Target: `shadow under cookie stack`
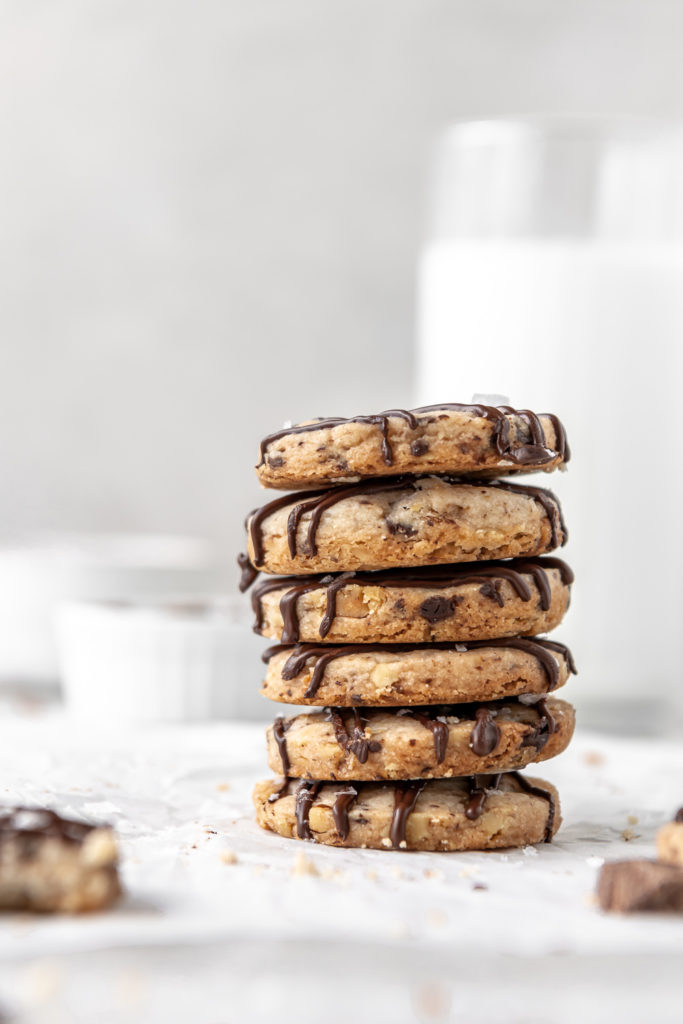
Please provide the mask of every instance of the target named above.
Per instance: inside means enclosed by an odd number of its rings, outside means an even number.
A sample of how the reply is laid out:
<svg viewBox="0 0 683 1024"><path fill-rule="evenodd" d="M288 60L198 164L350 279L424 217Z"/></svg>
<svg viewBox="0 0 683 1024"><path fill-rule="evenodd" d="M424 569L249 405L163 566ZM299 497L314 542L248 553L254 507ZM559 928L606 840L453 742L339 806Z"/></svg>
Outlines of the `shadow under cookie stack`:
<svg viewBox="0 0 683 1024"><path fill-rule="evenodd" d="M566 748L574 729L574 708L551 694L575 671L568 648L538 636L557 626L568 608L572 575L564 561L546 555L567 540L559 503L549 490L499 478L562 467L570 458L564 430L557 417L499 406L446 404L409 411L393 410L376 415L314 421L284 429L263 439L257 474L265 487L296 490L252 512L247 522L248 556L240 556L245 591L261 572L269 574L252 589L257 632L278 642L263 654L268 667L262 693L274 701L318 709L276 719L267 736L269 766L282 778L257 783L253 795L259 824L284 836L336 846L430 851L485 850L550 841L561 823L557 793L551 784L519 773L528 764L554 757Z"/></svg>

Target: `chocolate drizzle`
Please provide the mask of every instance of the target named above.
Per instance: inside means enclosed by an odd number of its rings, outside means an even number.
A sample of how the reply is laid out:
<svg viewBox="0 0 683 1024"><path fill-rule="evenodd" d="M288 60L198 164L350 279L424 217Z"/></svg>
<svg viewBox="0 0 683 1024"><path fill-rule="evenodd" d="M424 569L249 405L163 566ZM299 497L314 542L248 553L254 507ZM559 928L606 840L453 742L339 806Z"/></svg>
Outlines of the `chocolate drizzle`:
<svg viewBox="0 0 683 1024"><path fill-rule="evenodd" d="M286 732L290 724L282 716L276 718L273 724L273 736L276 742L281 760L283 774L286 780L290 773L290 763L287 749Z"/></svg>
<svg viewBox="0 0 683 1024"><path fill-rule="evenodd" d="M30 840L39 840L45 838L56 838L69 844L80 844L97 826L64 818L52 810L41 808L20 806L16 807L0 809L0 842L13 837Z"/></svg>
<svg viewBox="0 0 683 1024"><path fill-rule="evenodd" d="M301 781L296 792L295 807L297 834L300 839L313 840L313 836L309 825L310 810L316 796L322 784L320 781Z"/></svg>
<svg viewBox="0 0 683 1024"><path fill-rule="evenodd" d="M676 813L674 819L673 819L675 823L683 823L683 807L681 807Z"/></svg>
<svg viewBox="0 0 683 1024"><path fill-rule="evenodd" d="M264 558L263 524L269 517L282 509L292 505L287 521L288 550L292 559L302 552L307 556L315 556L317 552L317 534L324 512L344 499L396 492L418 491L420 480L439 479L449 485L476 488L485 487L501 490L531 498L542 506L551 528L551 546L556 547L560 542L559 529L562 533L562 546L567 542L567 532L559 503L551 491L537 486L520 485L509 482L465 480L448 475L422 477L400 476L376 480L366 480L356 484L311 492L307 492L304 500L298 502L295 495L286 495L272 501L253 512L248 519L248 527L252 546L254 566L261 566ZM309 512L310 516L304 544L298 545L298 531L301 520ZM245 557L240 555L240 564L244 575L247 571L241 560Z"/></svg>
<svg viewBox="0 0 683 1024"><path fill-rule="evenodd" d="M336 829L342 841L346 840L350 831L349 812L350 808L357 798L358 792L352 785L348 785L338 791L332 810Z"/></svg>
<svg viewBox="0 0 683 1024"><path fill-rule="evenodd" d="M393 848L397 849L401 847L401 844L406 842L406 829L408 820L425 785L424 781L413 780L395 783L394 807L390 830L390 837Z"/></svg>
<svg viewBox="0 0 683 1024"><path fill-rule="evenodd" d="M350 729L344 719L344 709L327 707L323 710L327 720L332 724L337 742L344 752L353 754L360 764L366 764L370 752L375 753L381 750L381 742L366 738L365 733L366 720L362 718L359 711L355 708L351 710L352 722Z"/></svg>
<svg viewBox="0 0 683 1024"><path fill-rule="evenodd" d="M267 799L267 803L272 803L277 801L285 795L289 788L290 779L285 775L280 786L272 793L271 793Z"/></svg>
<svg viewBox="0 0 683 1024"><path fill-rule="evenodd" d="M241 571L241 577L238 585L241 593L244 593L253 583L259 575L259 571L252 564L247 554L241 553L237 556L238 565Z"/></svg>
<svg viewBox="0 0 683 1024"><path fill-rule="evenodd" d="M501 772L492 776L484 776L476 775L470 776L468 780L469 796L465 811L465 816L470 820L478 820L484 810L489 790L494 790L498 788L501 777Z"/></svg>
<svg viewBox="0 0 683 1024"><path fill-rule="evenodd" d="M273 645L262 654L262 661L267 662L274 656L284 650L290 649L291 653L282 669L281 678L286 681L294 679L305 667L310 658L315 658L312 674L304 696L305 700L314 698L322 682L326 668L334 660L349 656L374 652L395 653L407 653L418 650L448 650L460 653L490 647L517 649L536 658L546 675L549 693L558 686L560 677L558 664L551 652L557 652L565 661L569 672L576 674L577 670L570 650L563 644L543 639L518 637L505 639L495 639L462 643L441 642L410 644L358 644L338 646L323 646L310 643L301 643L292 648L287 645Z"/></svg>
<svg viewBox="0 0 683 1024"><path fill-rule="evenodd" d="M436 762L440 765L444 760L446 755L449 735L449 729L445 717L456 712L458 708L450 708L446 706L416 708L408 707L397 710L397 717L411 717L432 733Z"/></svg>
<svg viewBox="0 0 683 1024"><path fill-rule="evenodd" d="M550 843L552 839L553 829L556 810L554 797L551 791L533 785L522 775L517 770L509 773L517 782L522 790L531 795L544 799L548 804L548 813L544 838L544 843Z"/></svg>
<svg viewBox="0 0 683 1024"><path fill-rule="evenodd" d="M479 404L443 403L410 410L393 409L377 414L338 418L319 419L311 423L291 426L269 434L261 441L259 467L265 463L267 447L285 436L333 428L351 422L374 425L379 427L382 458L387 467L393 465L393 452L389 439L389 419L393 417L404 420L412 431L419 431L421 417L431 422L430 413L461 412L494 422L493 443L499 457L522 467L533 465L545 465L558 457L564 462L569 462L570 454L565 431L559 419L553 414L544 414L552 423L555 435L555 450L549 448L541 420L538 415L529 410L516 410L509 406L491 406ZM529 440L521 443L511 440L511 418L521 419L527 426ZM412 441L411 452L417 456L427 451L415 445L423 438L417 437Z"/></svg>
<svg viewBox="0 0 683 1024"><path fill-rule="evenodd" d="M568 566L559 558L546 557L534 559L517 559L503 562L495 561L478 564L459 564L410 569L396 569L370 573L347 572L336 575L305 577L279 577L262 581L252 591L252 604L255 614L254 630L260 633L262 626L262 598L273 590L286 590L279 602L283 625L281 643L294 645L299 639L298 599L307 593L319 589L326 590L326 608L319 627L319 634L322 640L327 635L336 615L337 593L347 585L434 589L455 588L472 584L484 585L493 581L507 582L522 601L527 602L532 599L532 591L525 576L531 576L537 590L541 609L546 612L550 607L552 594L547 572L551 569L557 569L565 586L573 582L573 574ZM505 602L498 591L499 600Z"/></svg>
<svg viewBox="0 0 683 1024"><path fill-rule="evenodd" d="M484 706L477 709L475 716L475 724L471 732L469 746L475 755L481 757L491 754L498 745L501 737L501 731L494 721L491 709Z"/></svg>
<svg viewBox="0 0 683 1024"><path fill-rule="evenodd" d="M537 698L533 695L522 695L519 699L521 703L532 708L537 712L538 718L537 724L530 728L522 742L522 746L533 746L538 753L544 748L550 736L559 730L559 726L547 705L545 698Z"/></svg>

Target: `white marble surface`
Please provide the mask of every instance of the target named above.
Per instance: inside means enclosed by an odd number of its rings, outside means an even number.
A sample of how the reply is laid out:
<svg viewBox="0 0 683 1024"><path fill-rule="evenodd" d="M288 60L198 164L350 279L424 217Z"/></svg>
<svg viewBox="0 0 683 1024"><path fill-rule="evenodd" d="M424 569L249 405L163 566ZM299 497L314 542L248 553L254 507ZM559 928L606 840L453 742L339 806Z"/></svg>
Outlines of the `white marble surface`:
<svg viewBox="0 0 683 1024"><path fill-rule="evenodd" d="M490 854L420 854L332 849L291 842L261 831L252 820L251 784L266 773L261 726L225 724L109 731L72 726L59 711L14 712L0 720L0 801L51 805L64 813L112 821L120 835L126 898L114 912L80 919L5 917L0 922L0 1006L13 1008L21 1021L91 1021L94 1006L100 1020L225 1022L235 1020L321 1021L320 999L324 1000L327 1020L349 1020L351 998L354 1018L455 1022L470 1010L482 1021L557 1022L598 1019L603 996L624 1021L643 1021L646 978L658 1022L678 1019L683 918L611 917L600 914L591 901L597 869L604 859L652 855L655 831L683 801L683 751L676 744L579 733L568 753L536 771L560 788L564 824L553 845ZM302 853L318 874L296 874L296 862Z"/></svg>

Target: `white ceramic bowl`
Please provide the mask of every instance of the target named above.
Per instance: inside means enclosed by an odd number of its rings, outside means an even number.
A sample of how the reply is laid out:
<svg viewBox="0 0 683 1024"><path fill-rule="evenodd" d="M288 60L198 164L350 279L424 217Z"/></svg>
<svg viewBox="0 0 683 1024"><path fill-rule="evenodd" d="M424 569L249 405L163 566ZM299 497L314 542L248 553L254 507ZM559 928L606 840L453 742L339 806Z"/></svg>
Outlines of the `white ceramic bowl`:
<svg viewBox="0 0 683 1024"><path fill-rule="evenodd" d="M244 718L264 717L268 707L258 693L263 667L259 658L264 645L248 628L248 603L242 598L224 597L199 601L165 600L156 603L86 602L64 604L57 613L57 633L62 685L66 707L72 715L102 721L180 722L222 717Z"/></svg>

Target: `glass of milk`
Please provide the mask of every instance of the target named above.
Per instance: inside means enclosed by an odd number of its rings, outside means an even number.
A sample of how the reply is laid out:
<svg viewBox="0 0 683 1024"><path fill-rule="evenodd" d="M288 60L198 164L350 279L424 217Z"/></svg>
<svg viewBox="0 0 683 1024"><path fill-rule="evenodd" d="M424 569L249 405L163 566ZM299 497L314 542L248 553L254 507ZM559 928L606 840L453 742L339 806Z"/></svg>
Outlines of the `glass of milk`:
<svg viewBox="0 0 683 1024"><path fill-rule="evenodd" d="M567 695L580 706L582 724L654 733L683 727L683 505L682 501L683 417L680 407L683 353L683 127L681 123L583 118L454 123L443 136L435 160L430 231L419 262L417 405L446 400L469 401L474 393L507 395L512 405L560 414L573 451L568 473L535 480L554 489L563 502L571 538L563 553L577 574L572 610L554 636L574 647L580 673Z"/></svg>

